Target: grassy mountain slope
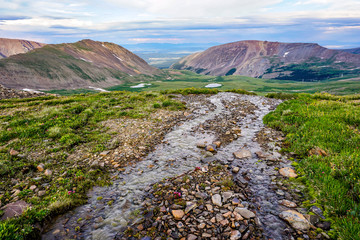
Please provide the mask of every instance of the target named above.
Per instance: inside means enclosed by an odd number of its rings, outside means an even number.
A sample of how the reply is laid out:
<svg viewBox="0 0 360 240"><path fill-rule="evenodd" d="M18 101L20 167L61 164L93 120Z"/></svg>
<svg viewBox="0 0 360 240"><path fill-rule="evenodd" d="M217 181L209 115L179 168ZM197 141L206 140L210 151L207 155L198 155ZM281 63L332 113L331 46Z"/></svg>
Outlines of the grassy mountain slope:
<svg viewBox="0 0 360 240"><path fill-rule="evenodd" d="M148 65L145 61L129 51L115 44L109 43L96 42L91 40L83 40L79 42L68 44L46 45L45 47L23 54L15 55L0 61L0 83L7 87L14 88L55 89L68 89L92 86L97 87L108 87L132 80L132 75L137 75L141 74L150 75L160 73L157 69Z"/></svg>

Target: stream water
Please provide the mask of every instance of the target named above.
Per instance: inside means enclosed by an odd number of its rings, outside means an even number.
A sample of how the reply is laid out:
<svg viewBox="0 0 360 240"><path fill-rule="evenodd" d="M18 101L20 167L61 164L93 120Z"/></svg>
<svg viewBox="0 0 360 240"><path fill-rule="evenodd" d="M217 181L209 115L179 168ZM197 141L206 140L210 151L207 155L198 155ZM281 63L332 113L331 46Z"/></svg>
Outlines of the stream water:
<svg viewBox="0 0 360 240"><path fill-rule="evenodd" d="M113 184L109 187L96 187L89 194L89 199L87 204L77 208L60 217L56 221L43 236L43 239L63 239L70 236L80 239L93 239L100 240L113 239L116 234L124 229L131 219L132 213L141 206L141 199L150 184L154 183L164 178L180 175L201 165L201 161L204 157L200 149L196 147L196 143L205 140L210 143L217 138L213 131L197 131L199 125L218 116L226 115L231 111L239 111L224 106L223 102L232 102L239 101L251 103L257 107L253 114L249 114L238 124L242 130L242 136L220 149L214 157L225 162L230 160L232 165L240 166L239 178L245 173L250 178L249 185L255 205L260 207L257 215L264 229L264 238L269 239L284 239L286 224L276 216L282 208L277 204L278 196L271 188L271 176L276 174L275 170L263 162L259 162L255 152L261 150L259 144L254 139L256 135L263 127L262 118L275 106L281 102L277 100L267 99L263 97L242 95L231 93L220 93L209 97L210 104L198 108L193 113L196 117L176 127L166 135L162 143L142 161L131 167L128 167L124 173L119 173ZM245 147L252 152L252 158L245 160L234 160L233 153ZM78 225L78 219L86 219L86 223L80 224L81 233L77 232L73 229ZM191 102L193 106L204 104L200 102ZM275 146L273 154L277 154ZM113 204L107 204L110 200Z"/></svg>

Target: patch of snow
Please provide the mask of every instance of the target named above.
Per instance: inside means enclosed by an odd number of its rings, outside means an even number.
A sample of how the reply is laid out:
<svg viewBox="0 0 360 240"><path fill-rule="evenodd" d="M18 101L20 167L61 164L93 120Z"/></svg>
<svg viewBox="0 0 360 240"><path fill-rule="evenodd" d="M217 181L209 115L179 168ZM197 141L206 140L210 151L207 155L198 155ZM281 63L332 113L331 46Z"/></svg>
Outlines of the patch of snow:
<svg viewBox="0 0 360 240"><path fill-rule="evenodd" d="M144 88L142 87L153 85L151 84L140 83L140 84L134 86L130 86L130 88Z"/></svg>
<svg viewBox="0 0 360 240"><path fill-rule="evenodd" d="M124 61L122 59L117 56L118 55L113 54L114 57L121 61Z"/></svg>
<svg viewBox="0 0 360 240"><path fill-rule="evenodd" d="M90 62L91 63L93 61L82 58L79 58L82 60L86 62Z"/></svg>
<svg viewBox="0 0 360 240"><path fill-rule="evenodd" d="M106 90L101 88L98 88L90 86L88 88L98 91L103 92L110 92Z"/></svg>
<svg viewBox="0 0 360 240"><path fill-rule="evenodd" d="M22 89L23 91L35 93L43 93L43 92L31 89L30 89L24 88L26 89Z"/></svg>
<svg viewBox="0 0 360 240"><path fill-rule="evenodd" d="M289 53L290 52L285 52L283 56L284 57L286 57Z"/></svg>
<svg viewBox="0 0 360 240"><path fill-rule="evenodd" d="M211 83L213 84L209 84L204 87L208 88L212 88L221 87L222 85L223 84L215 83Z"/></svg>

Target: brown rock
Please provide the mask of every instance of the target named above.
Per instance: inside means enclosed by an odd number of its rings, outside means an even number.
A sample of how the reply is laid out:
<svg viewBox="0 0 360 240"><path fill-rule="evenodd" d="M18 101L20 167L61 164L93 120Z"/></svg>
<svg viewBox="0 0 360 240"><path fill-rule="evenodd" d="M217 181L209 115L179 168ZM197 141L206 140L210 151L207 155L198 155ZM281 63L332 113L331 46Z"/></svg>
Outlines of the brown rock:
<svg viewBox="0 0 360 240"><path fill-rule="evenodd" d="M280 204L287 207L292 208L293 208L297 207L297 204L288 200L284 200L286 199L279 201Z"/></svg>
<svg viewBox="0 0 360 240"><path fill-rule="evenodd" d="M44 171L44 164L39 164L37 167L38 171L40 171L40 172Z"/></svg>
<svg viewBox="0 0 360 240"><path fill-rule="evenodd" d="M292 178L296 178L298 176L292 168L286 167L281 169L280 168L279 172L281 175L287 177Z"/></svg>
<svg viewBox="0 0 360 240"><path fill-rule="evenodd" d="M13 149L10 150L10 155L13 156L15 156L19 154L19 152Z"/></svg>
<svg viewBox="0 0 360 240"><path fill-rule="evenodd" d="M52 175L52 171L48 169L46 169L44 173L46 176L51 176Z"/></svg>
<svg viewBox="0 0 360 240"><path fill-rule="evenodd" d="M211 152L215 152L216 150L214 145L206 145L205 150Z"/></svg>
<svg viewBox="0 0 360 240"><path fill-rule="evenodd" d="M318 147L316 147L314 148L309 151L309 155L312 156L312 155L323 156L327 156L328 154L322 149Z"/></svg>
<svg viewBox="0 0 360 240"><path fill-rule="evenodd" d="M296 211L292 210L288 210L283 212L278 216L283 219L290 223L290 224L294 229L302 231L308 231L310 228L310 224L306 218L300 213Z"/></svg>
<svg viewBox="0 0 360 240"><path fill-rule="evenodd" d="M181 219L185 214L183 210L172 210L172 212L171 210L172 214L176 220L181 220Z"/></svg>
<svg viewBox="0 0 360 240"><path fill-rule="evenodd" d="M219 141L214 141L213 143L218 149L221 145L221 142Z"/></svg>

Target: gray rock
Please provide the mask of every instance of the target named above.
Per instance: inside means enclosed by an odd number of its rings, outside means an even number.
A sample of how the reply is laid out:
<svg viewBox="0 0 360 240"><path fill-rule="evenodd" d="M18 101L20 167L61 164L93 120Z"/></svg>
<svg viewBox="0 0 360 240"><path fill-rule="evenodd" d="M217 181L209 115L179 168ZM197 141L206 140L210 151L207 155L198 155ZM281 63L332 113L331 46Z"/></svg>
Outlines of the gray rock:
<svg viewBox="0 0 360 240"><path fill-rule="evenodd" d="M235 157L240 159L247 158L251 157L251 152L248 150L244 148L240 150L241 151L235 152L233 153Z"/></svg>
<svg viewBox="0 0 360 240"><path fill-rule="evenodd" d="M226 203L228 199L229 199L234 195L233 192L224 192L222 195L223 202Z"/></svg>
<svg viewBox="0 0 360 240"><path fill-rule="evenodd" d="M254 218L255 216L255 214L251 211L245 208L236 207L235 210L235 212L239 213L241 216L247 219Z"/></svg>
<svg viewBox="0 0 360 240"><path fill-rule="evenodd" d="M231 231L230 240L236 240L240 239L242 235L241 234L238 230L233 230Z"/></svg>
<svg viewBox="0 0 360 240"><path fill-rule="evenodd" d="M220 195L218 194L216 194L212 196L212 202L213 204L218 206L221 207L222 205L222 199Z"/></svg>
<svg viewBox="0 0 360 240"><path fill-rule="evenodd" d="M310 211L314 213L320 217L320 218L325 219L325 215L324 217L322 210L318 207L316 206L312 206L310 209Z"/></svg>
<svg viewBox="0 0 360 240"><path fill-rule="evenodd" d="M189 212L197 207L197 204L193 202L186 202L185 214L189 213Z"/></svg>
<svg viewBox="0 0 360 240"><path fill-rule="evenodd" d="M18 216L20 216L29 206L30 208L30 204L29 204L24 201L21 200L13 203L10 203L6 205L2 208L4 211L4 213L2 217L1 216L1 220L4 220Z"/></svg>
<svg viewBox="0 0 360 240"><path fill-rule="evenodd" d="M310 224L306 218L300 213L293 210L288 210L283 212L278 216L283 219L287 221L294 229L301 231L308 231L310 228Z"/></svg>

